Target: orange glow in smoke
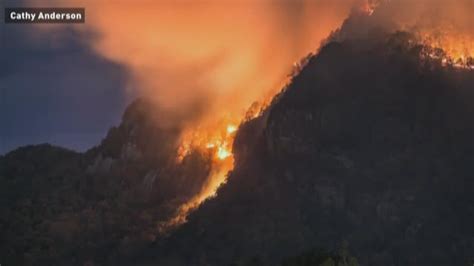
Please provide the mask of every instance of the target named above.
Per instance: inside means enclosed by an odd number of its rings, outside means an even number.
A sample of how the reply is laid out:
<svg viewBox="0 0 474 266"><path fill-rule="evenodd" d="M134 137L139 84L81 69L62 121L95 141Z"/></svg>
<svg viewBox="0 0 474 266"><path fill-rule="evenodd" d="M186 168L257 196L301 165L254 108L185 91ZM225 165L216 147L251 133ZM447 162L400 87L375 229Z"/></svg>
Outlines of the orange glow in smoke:
<svg viewBox="0 0 474 266"><path fill-rule="evenodd" d="M285 77L291 70L292 63L318 48L320 43L347 18L356 2L364 13L376 18L381 2L394 2L380 18L390 17L410 31L412 25L418 25L422 17L435 18L431 13L424 14L426 8L440 8L438 13L460 25L471 25L460 30L456 27L439 29L439 23L422 23L419 29L423 42L431 46L444 49L447 55L442 61L447 65L473 68L471 59L474 55L472 25L472 9L450 3L455 1L468 3L473 0L328 0L259 0L157 1L143 0L138 4L123 0L111 1L99 0L95 1L73 0L62 3L51 0L58 6L84 6L87 10L87 28L82 25L77 26L80 31L92 29L99 34L91 42L94 49L103 56L127 66L132 75L131 88L140 95L157 101L162 108L186 115L188 119L179 146L177 159L178 163L193 150L205 151L212 155L212 169L207 182L199 193L181 207L177 215L163 227L185 223L187 214L213 195L226 180L227 174L233 167L232 147L238 127L242 121L257 117L261 110L288 81ZM304 66L303 62L294 66L297 71ZM257 99L264 99L260 104L251 104ZM50 0L36 0L41 4ZM163 121L171 124L177 121Z"/></svg>
<svg viewBox="0 0 474 266"><path fill-rule="evenodd" d="M181 136L181 145L178 150L178 162L182 161L190 153L195 150L206 151L211 154L212 164L211 171L205 183L199 192L186 202L180 206L175 215L169 220L159 224L158 228L160 232L164 233L170 229L180 225L186 221L188 214L199 206L204 201L215 196L219 187L226 182L228 172L234 167L234 160L232 152L232 145L237 131L236 120L232 123L225 119L218 124L207 127L200 127L193 129L189 129Z"/></svg>
<svg viewBox="0 0 474 266"><path fill-rule="evenodd" d="M457 68L474 69L474 38L469 36L453 36L452 34L436 35L436 36L432 33L425 33L421 35L422 43L434 49L438 48L442 50L443 54L440 54L441 51L438 50L438 53L430 53L426 55L432 58L441 60L443 65L447 66L451 66Z"/></svg>

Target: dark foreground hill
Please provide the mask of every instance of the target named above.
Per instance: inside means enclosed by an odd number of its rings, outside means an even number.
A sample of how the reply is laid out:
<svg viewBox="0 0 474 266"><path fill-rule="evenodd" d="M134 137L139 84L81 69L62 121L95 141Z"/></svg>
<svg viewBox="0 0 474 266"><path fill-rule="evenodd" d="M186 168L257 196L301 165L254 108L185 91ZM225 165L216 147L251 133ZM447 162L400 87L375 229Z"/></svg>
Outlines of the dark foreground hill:
<svg viewBox="0 0 474 266"><path fill-rule="evenodd" d="M344 252L330 255L315 250L335 251L345 244L361 265L471 265L474 258L474 86L474 71L443 65L441 58L431 58L429 48L415 44L408 34L398 33L369 42L351 41L330 42L311 58L283 92L276 97L263 115L240 126L234 145L235 167L216 197L206 202L190 216L188 222L165 236L157 235L157 222L166 220L180 204L198 191L209 172L210 159L206 154L192 153L179 167L175 164L178 128L163 127L153 107L141 100L127 108L121 125L112 129L100 145L83 155L46 145L21 148L0 158L0 231L0 263L7 265L332 265L355 265Z"/></svg>
<svg viewBox="0 0 474 266"><path fill-rule="evenodd" d="M101 265L114 263L122 258L126 258L153 242L159 234L157 224L172 217L179 206L197 193L209 174L211 158L206 154L194 152L185 157L178 165L175 160L180 128L164 126L162 115L151 103L139 99L128 107L119 126L111 128L101 144L82 154L45 144L20 148L0 158L0 259L0 264L11 265L82 265L88 262Z"/></svg>

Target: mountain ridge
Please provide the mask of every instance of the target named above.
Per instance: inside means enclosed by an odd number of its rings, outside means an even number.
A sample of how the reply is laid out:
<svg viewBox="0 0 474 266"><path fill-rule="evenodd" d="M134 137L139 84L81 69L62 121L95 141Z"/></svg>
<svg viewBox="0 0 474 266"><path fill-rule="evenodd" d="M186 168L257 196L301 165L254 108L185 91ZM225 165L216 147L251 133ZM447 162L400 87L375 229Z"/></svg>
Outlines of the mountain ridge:
<svg viewBox="0 0 474 266"><path fill-rule="evenodd" d="M468 265L474 253L474 235L470 225L474 223L473 180L470 174L474 169L474 111L472 107L474 76L472 71L444 66L439 58L426 58L423 45L414 45L409 35L400 32L369 40L328 41L315 56L309 57L301 70L260 116L245 122L239 127L234 144L235 168L229 173L228 182L218 190L216 197L209 199L188 217L188 222L164 236L158 235L157 223L172 217L177 207L199 190L209 173L211 163L209 155L196 151L187 156L182 166L175 165L179 128L165 125L161 115L150 102L139 100L127 107L120 125L111 129L101 144L82 155L47 145L21 148L0 158L0 192L7 196L2 203L2 232L1 255L9 264L107 265L278 265L287 259L314 249L337 250L344 242L362 265ZM287 265L310 265L296 262Z"/></svg>

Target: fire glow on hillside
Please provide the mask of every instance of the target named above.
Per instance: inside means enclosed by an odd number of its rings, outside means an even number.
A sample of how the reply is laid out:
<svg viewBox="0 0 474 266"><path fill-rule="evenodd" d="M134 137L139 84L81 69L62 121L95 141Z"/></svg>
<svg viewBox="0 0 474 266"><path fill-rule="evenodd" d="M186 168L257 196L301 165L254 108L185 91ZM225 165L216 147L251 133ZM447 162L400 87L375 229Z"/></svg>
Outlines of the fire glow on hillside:
<svg viewBox="0 0 474 266"><path fill-rule="evenodd" d="M163 223L159 223L159 231L163 233L185 222L188 214L199 206L204 201L217 195L217 189L226 182L228 173L234 168L234 159L232 151L232 147L239 124L247 119L254 119L267 106L256 102L252 106L244 116L233 116L233 118L222 119L220 122L207 127L200 127L196 129L190 129L184 132L181 138L181 144L178 149L177 158L177 163L182 162L184 158L194 151L198 151L210 155L212 163L210 173L206 182L199 192L193 197L182 205L177 211L175 216L171 219Z"/></svg>
<svg viewBox="0 0 474 266"><path fill-rule="evenodd" d="M245 120L242 114L228 114L226 119L220 120L216 124L211 118L211 126L191 128L184 132L178 154L178 162L193 150L206 150L212 154L213 160L213 168L206 184L199 194L183 205L175 218L167 223L165 227L176 226L186 221L186 217L190 211L196 208L207 199L215 196L219 187L226 182L227 174L233 167L233 161L232 146L237 128L238 124ZM434 30L430 31L426 31L413 33L417 40L413 45L422 45L424 49L419 56L425 56L435 60L439 60L443 66L467 69L474 69L474 62L473 58L474 54L473 41L471 36L453 36L449 31L440 34L438 30ZM372 16L377 9L377 5L370 1L363 3L359 10L367 16ZM248 113L246 115L247 119L256 117L266 105L257 105L250 117ZM294 63L294 70L290 76L297 74L306 63L307 58L300 63ZM268 103L279 90L275 90L263 101ZM289 81L285 79L285 84Z"/></svg>
<svg viewBox="0 0 474 266"><path fill-rule="evenodd" d="M473 0L453 0L446 6L446 0L360 0L243 1L210 1L191 3L179 0L180 5L168 5L159 1L142 5L128 5L125 10L121 4L112 4L101 0L87 6L89 23L100 36L92 42L94 49L102 55L127 66L132 73L134 85L143 96L157 101L166 110L177 113L187 121L165 121L166 123L183 125L176 161L178 165L194 149L212 156L212 168L207 182L198 194L183 205L173 223L178 224L184 222L188 213L208 198L216 195L217 190L225 181L228 173L233 167L232 147L238 126L244 121L258 116L260 111L287 82L284 77L291 71L291 63L317 49L320 42L337 29L354 10L370 18L369 27L381 27L388 31L406 31L417 37L416 43L431 48L423 50L421 55L440 61L444 66L466 69L474 69L474 25L472 21ZM127 17L129 21L116 28L116 20ZM245 111L257 99L263 99L262 104L253 105L248 113ZM77 0L78 6L84 4ZM302 67L296 64L295 69Z"/></svg>
<svg viewBox="0 0 474 266"><path fill-rule="evenodd" d="M441 60L444 66L450 66L458 68L463 68L474 69L474 40L468 36L459 36L455 37L448 35L450 34L442 35L437 37L433 37L433 34L426 33L421 36L422 43L427 46L433 48L429 51L427 51L427 56L432 58Z"/></svg>

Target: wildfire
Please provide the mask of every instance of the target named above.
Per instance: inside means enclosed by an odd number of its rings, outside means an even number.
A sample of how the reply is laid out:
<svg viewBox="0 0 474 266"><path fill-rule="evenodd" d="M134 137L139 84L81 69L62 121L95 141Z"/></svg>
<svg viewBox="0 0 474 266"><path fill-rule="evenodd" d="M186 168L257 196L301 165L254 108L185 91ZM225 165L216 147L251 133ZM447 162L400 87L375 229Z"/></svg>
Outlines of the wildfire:
<svg viewBox="0 0 474 266"><path fill-rule="evenodd" d="M240 120L226 118L217 123L212 123L208 126L203 126L190 129L182 135L177 157L178 163L194 150L201 150L211 154L212 163L211 167L211 171L207 180L199 192L186 202L180 206L175 216L163 223L159 224L159 230L164 233L169 229L184 223L188 214L199 206L204 201L215 196L219 187L226 182L228 172L232 170L234 161L232 151L232 146L238 127L236 126Z"/></svg>
<svg viewBox="0 0 474 266"><path fill-rule="evenodd" d="M255 102L248 108L246 112L239 114L229 114L217 122L213 120L207 122L203 122L199 127L189 129L181 135L181 144L178 149L177 163L180 163L188 155L193 151L197 150L204 151L210 154L212 161L211 170L206 182L198 193L186 202L180 206L175 216L168 220L158 225L158 228L161 233L165 233L170 229L185 223L189 213L197 208L202 203L208 199L217 195L217 191L221 185L227 181L227 176L234 166L234 159L232 151L232 146L240 123L258 117L267 106L275 93L271 93L265 97L259 102Z"/></svg>
<svg viewBox="0 0 474 266"><path fill-rule="evenodd" d="M379 5L380 5L384 2L389 2L389 0L365 0L367 1L363 1L361 7L360 5L360 10L365 13L369 15L369 16L373 14Z"/></svg>
<svg viewBox="0 0 474 266"><path fill-rule="evenodd" d="M400 21L396 21L401 30L413 33L417 39L417 43L424 45L426 49L422 51L422 55L439 61L445 66L467 69L474 69L474 37L471 25L466 25L463 13L460 8L453 4L450 8L457 12L447 10L440 12L445 16L449 13L449 19L440 15L440 18L435 22L430 22L415 20L409 20L405 23L404 19L400 17ZM368 16L372 16L380 7L385 6L385 10L391 4L392 11L397 2L390 0L363 0L359 6L359 10ZM375 23L379 23L380 19L376 16ZM455 18L451 17L455 14L459 16ZM393 16L396 13L388 13ZM418 9L413 5L413 9Z"/></svg>
<svg viewBox="0 0 474 266"><path fill-rule="evenodd" d="M365 4L360 7L360 10L365 13L369 15L369 16L373 14L375 10L375 7L371 5L367 2Z"/></svg>
<svg viewBox="0 0 474 266"><path fill-rule="evenodd" d="M221 159L219 160L224 160L233 154L225 148L223 147L218 147L217 152L217 158Z"/></svg>
<svg viewBox="0 0 474 266"><path fill-rule="evenodd" d="M227 126L227 133L230 134L235 133L233 132L237 131L237 126L231 124Z"/></svg>
<svg viewBox="0 0 474 266"><path fill-rule="evenodd" d="M162 233L185 222L189 213L197 208L206 200L215 196L220 186L226 182L228 173L234 168L234 157L232 150L234 140L239 124L246 120L253 119L259 116L264 108L269 105L272 100L278 100L277 92L291 82L292 78L304 68L313 54L309 54L300 61L295 63L289 76L283 79L274 90L267 91L263 101L252 104L245 114L228 114L225 119L217 120L215 113L211 112L210 121L206 121L197 126L191 126L182 134L177 159L177 164L192 152L198 150L210 155L212 163L210 173L200 192L181 205L174 217L159 226ZM423 55L440 61L446 66L474 69L474 40L468 35L459 34L459 36L455 35L451 29L441 33L424 29L416 32L416 42L427 47ZM376 17L374 13L381 4L390 2L390 0L368 0L360 7L361 11L369 16ZM410 27L401 27L401 30L413 32ZM232 111L230 110L218 110L222 111Z"/></svg>
<svg viewBox="0 0 474 266"><path fill-rule="evenodd" d="M191 129L183 134L180 146L178 150L178 161L180 161L193 150L210 150L214 155L213 157L219 160L224 160L232 156L231 149L233 143L233 139L237 130L237 126L232 123L227 124L225 123L218 123L218 125L209 127Z"/></svg>
<svg viewBox="0 0 474 266"><path fill-rule="evenodd" d="M420 34L421 42L431 49L424 51L424 55L433 59L440 60L443 66L448 66L463 69L474 69L474 38L467 36L455 36L451 33L440 34L439 32L435 33L430 32L426 33Z"/></svg>

